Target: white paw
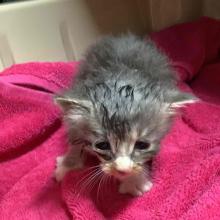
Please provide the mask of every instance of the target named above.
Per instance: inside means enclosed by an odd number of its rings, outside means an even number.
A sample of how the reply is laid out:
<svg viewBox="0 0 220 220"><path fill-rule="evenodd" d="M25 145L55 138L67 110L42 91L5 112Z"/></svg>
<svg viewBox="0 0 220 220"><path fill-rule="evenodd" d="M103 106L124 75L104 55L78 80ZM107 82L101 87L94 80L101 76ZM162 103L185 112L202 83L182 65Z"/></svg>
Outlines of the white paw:
<svg viewBox="0 0 220 220"><path fill-rule="evenodd" d="M71 169L63 165L64 156L59 156L61 157L57 157L56 162L57 162L56 165L56 169L54 174L57 181L59 182L63 179L66 174L66 173Z"/></svg>
<svg viewBox="0 0 220 220"><path fill-rule="evenodd" d="M130 194L134 196L139 196L143 195L143 194L151 189L153 185L149 180L145 179L134 179L130 178L132 179L125 180L121 183L119 188L119 192L124 194L126 193Z"/></svg>
<svg viewBox="0 0 220 220"><path fill-rule="evenodd" d="M64 156L58 156L56 159L56 164L57 168L59 165L60 167L64 159Z"/></svg>
<svg viewBox="0 0 220 220"><path fill-rule="evenodd" d="M56 168L55 173L55 177L58 182L60 182L64 177L69 170L70 169L64 166L60 166Z"/></svg>
<svg viewBox="0 0 220 220"><path fill-rule="evenodd" d="M66 166L63 162L66 157L64 156L58 156L56 159L56 167L54 175L57 181L59 182L63 179L67 172L69 172L71 170L75 169L79 169L83 167L83 163L82 160L79 159L71 161L71 164L68 164L71 166Z"/></svg>

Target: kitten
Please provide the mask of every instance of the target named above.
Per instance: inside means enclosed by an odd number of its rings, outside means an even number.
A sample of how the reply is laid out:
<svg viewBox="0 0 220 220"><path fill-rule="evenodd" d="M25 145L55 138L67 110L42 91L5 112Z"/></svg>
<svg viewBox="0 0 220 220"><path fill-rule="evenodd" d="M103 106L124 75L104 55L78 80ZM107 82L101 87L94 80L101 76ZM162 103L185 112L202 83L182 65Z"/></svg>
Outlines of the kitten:
<svg viewBox="0 0 220 220"><path fill-rule="evenodd" d="M83 159L81 155L82 148L88 150L100 159L100 167L105 174L111 175L120 180L119 192L135 195L140 195L149 190L152 186L145 164L158 152L161 140L168 131L177 108L181 107L186 104L197 100L193 95L179 91L176 86L177 80L175 75L169 65L167 57L159 51L151 40L142 40L130 34L117 37L105 37L89 49L83 61L81 62L77 77L72 88L67 91L62 95L55 98L57 103L63 108L64 113L64 117L69 126L69 141L72 146L65 156L57 158L57 168L55 173L57 180L61 180L67 171L72 169L81 168L83 165Z"/></svg>

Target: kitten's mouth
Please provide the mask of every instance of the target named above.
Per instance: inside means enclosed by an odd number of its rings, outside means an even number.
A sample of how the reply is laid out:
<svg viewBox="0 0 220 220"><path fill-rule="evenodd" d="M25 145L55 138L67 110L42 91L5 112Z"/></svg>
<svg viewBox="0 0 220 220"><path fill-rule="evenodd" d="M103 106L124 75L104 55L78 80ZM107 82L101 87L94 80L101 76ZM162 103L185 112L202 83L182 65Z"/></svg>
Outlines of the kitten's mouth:
<svg viewBox="0 0 220 220"><path fill-rule="evenodd" d="M112 174L112 175L116 178L120 180L124 179L133 175L134 175L134 172L129 172L121 171L117 171Z"/></svg>
<svg viewBox="0 0 220 220"><path fill-rule="evenodd" d="M102 169L104 173L107 173L105 174L110 175L120 180L136 174L137 174L137 171L133 170L126 171L122 170L117 170L113 168L105 167L102 168Z"/></svg>
<svg viewBox="0 0 220 220"><path fill-rule="evenodd" d="M121 171L117 171L118 175L124 176L128 176L130 173L131 172Z"/></svg>

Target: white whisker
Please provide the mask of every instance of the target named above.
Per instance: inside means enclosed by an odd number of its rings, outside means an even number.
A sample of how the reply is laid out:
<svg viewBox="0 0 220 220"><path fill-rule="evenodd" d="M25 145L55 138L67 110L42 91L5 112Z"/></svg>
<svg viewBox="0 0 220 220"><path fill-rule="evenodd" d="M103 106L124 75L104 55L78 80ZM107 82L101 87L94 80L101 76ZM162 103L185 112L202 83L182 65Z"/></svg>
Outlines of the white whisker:
<svg viewBox="0 0 220 220"><path fill-rule="evenodd" d="M82 183L81 188L78 193L78 196L83 193L84 193L87 188L88 190L89 185L90 187L92 183L97 177L99 177L102 172L102 170L96 170L96 172L93 172L91 176L87 177L89 178L85 180L86 181Z"/></svg>
<svg viewBox="0 0 220 220"><path fill-rule="evenodd" d="M84 186L83 185L84 184L92 177L97 174L97 172L101 171L97 168L93 170L88 173L87 173L84 175L83 175L81 179L77 182L75 187L78 188L79 185L81 185L80 187Z"/></svg>
<svg viewBox="0 0 220 220"><path fill-rule="evenodd" d="M101 186L101 182L102 183L105 176L104 173L101 177L100 181L99 182L97 192L97 196L96 197L98 203L100 190Z"/></svg>
<svg viewBox="0 0 220 220"><path fill-rule="evenodd" d="M90 171L91 172L84 174L86 175L83 175L81 179L78 181L76 186L77 186L81 183L87 178L91 175L98 171L98 169L97 169Z"/></svg>

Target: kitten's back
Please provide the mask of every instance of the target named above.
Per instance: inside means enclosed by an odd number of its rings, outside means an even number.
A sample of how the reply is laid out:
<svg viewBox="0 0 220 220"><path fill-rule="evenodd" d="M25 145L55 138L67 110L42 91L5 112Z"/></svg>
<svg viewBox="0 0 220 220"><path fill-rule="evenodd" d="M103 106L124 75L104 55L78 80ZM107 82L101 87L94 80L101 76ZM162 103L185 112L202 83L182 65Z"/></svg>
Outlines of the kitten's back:
<svg viewBox="0 0 220 220"><path fill-rule="evenodd" d="M155 84L163 85L170 88L174 85L175 77L171 69L167 58L154 44L150 39L143 40L136 36L130 34L117 37L109 36L105 37L99 41L90 48L81 64L74 88L74 94L83 93L85 87L95 88L97 84L105 84L111 88L116 82L119 86L130 85L133 87L141 87L152 86Z"/></svg>

